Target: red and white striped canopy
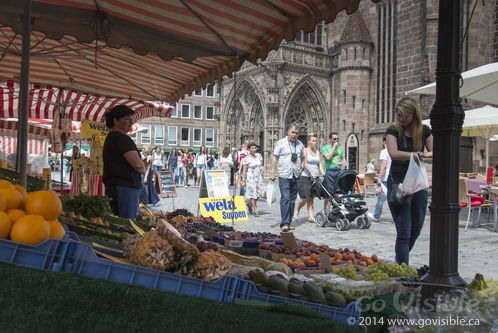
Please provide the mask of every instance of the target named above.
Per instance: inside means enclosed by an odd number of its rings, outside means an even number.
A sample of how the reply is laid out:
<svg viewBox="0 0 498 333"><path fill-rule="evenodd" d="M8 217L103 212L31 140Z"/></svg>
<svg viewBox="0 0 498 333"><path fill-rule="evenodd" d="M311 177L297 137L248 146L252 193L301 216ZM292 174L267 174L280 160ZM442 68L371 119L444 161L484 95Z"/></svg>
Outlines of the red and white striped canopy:
<svg viewBox="0 0 498 333"><path fill-rule="evenodd" d="M28 154L42 154L46 155L48 152L48 139L28 139L27 146L28 144ZM6 155L16 153L17 149L17 138L10 136L0 136L0 152Z"/></svg>
<svg viewBox="0 0 498 333"><path fill-rule="evenodd" d="M298 30L312 31L319 21L331 22L341 10L351 13L357 10L360 0L151 0L144 1L127 0L32 0L31 18L32 22L30 82L47 84L100 95L143 100L160 100L172 103L197 89L231 74L246 60L253 62L260 58L265 58L270 51L277 48L283 39L293 40ZM0 49L3 57L0 63L0 80L20 81L22 19L24 12L24 1L14 0L1 0L0 7Z"/></svg>
<svg viewBox="0 0 498 333"><path fill-rule="evenodd" d="M112 98L100 96L95 96L74 91L47 86L32 85L29 94L29 110L28 117L39 119L53 119L54 111L57 108L63 107L66 114L74 121L80 121L84 119L99 121L103 121L105 112L106 112L116 105L123 104L128 106L135 112L133 117L135 121L152 116L169 117L173 107L169 105L151 102L139 102L128 99ZM5 82L0 84L0 118L17 118L19 105L19 87L14 82Z"/></svg>
<svg viewBox="0 0 498 333"><path fill-rule="evenodd" d="M32 139L36 139L43 140L49 137L50 126L45 125L43 124L39 124L30 120L28 123L28 138ZM18 125L18 121L14 117L9 119L0 119L0 136L4 136L17 137Z"/></svg>

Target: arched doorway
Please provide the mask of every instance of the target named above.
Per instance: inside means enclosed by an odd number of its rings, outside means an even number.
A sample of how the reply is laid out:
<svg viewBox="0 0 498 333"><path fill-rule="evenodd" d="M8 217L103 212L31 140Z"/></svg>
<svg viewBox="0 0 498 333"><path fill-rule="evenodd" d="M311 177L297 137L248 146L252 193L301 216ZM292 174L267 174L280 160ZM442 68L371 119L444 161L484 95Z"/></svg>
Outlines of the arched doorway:
<svg viewBox="0 0 498 333"><path fill-rule="evenodd" d="M309 133L313 133L317 135L319 148L327 143L326 137L327 137L326 117L323 99L314 83L309 79L305 78L293 89L285 117L284 124L284 136L289 125L293 123L298 123L301 127L299 139L301 141L306 145L306 138Z"/></svg>

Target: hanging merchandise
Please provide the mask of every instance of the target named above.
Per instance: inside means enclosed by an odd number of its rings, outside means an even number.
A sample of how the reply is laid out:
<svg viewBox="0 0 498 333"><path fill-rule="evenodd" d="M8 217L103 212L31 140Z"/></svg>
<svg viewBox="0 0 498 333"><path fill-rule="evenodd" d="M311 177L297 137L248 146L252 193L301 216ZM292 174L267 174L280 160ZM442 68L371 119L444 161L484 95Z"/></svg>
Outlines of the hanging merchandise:
<svg viewBox="0 0 498 333"><path fill-rule="evenodd" d="M52 152L57 153L62 153L63 149L63 143L61 137L62 132L60 128L60 117L59 112L54 112L54 118L51 129L50 130L50 140L52 148Z"/></svg>

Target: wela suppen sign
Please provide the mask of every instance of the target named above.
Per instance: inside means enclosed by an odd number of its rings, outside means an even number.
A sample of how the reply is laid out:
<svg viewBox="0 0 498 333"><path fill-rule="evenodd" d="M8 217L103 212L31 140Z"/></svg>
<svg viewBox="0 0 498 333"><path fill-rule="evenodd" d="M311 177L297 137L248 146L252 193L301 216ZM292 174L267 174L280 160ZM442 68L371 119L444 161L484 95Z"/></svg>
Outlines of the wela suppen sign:
<svg viewBox="0 0 498 333"><path fill-rule="evenodd" d="M236 196L234 197L226 197L204 198L199 198L199 202L201 214L204 217L212 217L218 222L222 223L226 222L239 221L244 221L248 220L248 217L244 197L242 196Z"/></svg>

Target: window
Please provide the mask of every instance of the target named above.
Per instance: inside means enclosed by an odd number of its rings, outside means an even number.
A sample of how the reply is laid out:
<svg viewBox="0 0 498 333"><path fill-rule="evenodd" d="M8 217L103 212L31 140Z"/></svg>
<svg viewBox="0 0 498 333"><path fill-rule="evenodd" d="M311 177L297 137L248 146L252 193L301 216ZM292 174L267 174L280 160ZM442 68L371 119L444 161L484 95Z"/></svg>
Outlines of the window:
<svg viewBox="0 0 498 333"><path fill-rule="evenodd" d="M214 120L214 107L212 106L206 106L206 119L209 120Z"/></svg>
<svg viewBox="0 0 498 333"><path fill-rule="evenodd" d="M193 131L193 146L198 147L202 146L202 129L200 128L194 128Z"/></svg>
<svg viewBox="0 0 498 333"><path fill-rule="evenodd" d="M198 105L194 105L194 119L202 119L202 106Z"/></svg>
<svg viewBox="0 0 498 333"><path fill-rule="evenodd" d="M190 128L181 128L181 145L184 146L189 146L190 144Z"/></svg>
<svg viewBox="0 0 498 333"><path fill-rule="evenodd" d="M132 133L134 134L129 134L129 136L136 144L137 142L137 137L136 133Z"/></svg>
<svg viewBox="0 0 498 333"><path fill-rule="evenodd" d="M205 146L208 147L214 147L214 129L206 129L206 137Z"/></svg>
<svg viewBox="0 0 498 333"><path fill-rule="evenodd" d="M213 86L209 84L206 87L206 97L215 97L214 86Z"/></svg>
<svg viewBox="0 0 498 333"><path fill-rule="evenodd" d="M200 88L194 91L194 96L198 96L202 97L202 88Z"/></svg>
<svg viewBox="0 0 498 333"><path fill-rule="evenodd" d="M322 45L322 41L324 29L324 25L321 22L316 25L315 30L307 33L305 33L301 30L297 32L295 40L296 42L300 42L302 44L310 44L313 46L320 46Z"/></svg>
<svg viewBox="0 0 498 333"><path fill-rule="evenodd" d="M181 107L181 118L190 118L190 105L188 104L182 104Z"/></svg>
<svg viewBox="0 0 498 333"><path fill-rule="evenodd" d="M347 103L347 99L346 90L343 90L343 104L346 104Z"/></svg>
<svg viewBox="0 0 498 333"><path fill-rule="evenodd" d="M355 109L356 105L356 96L352 96L352 108Z"/></svg>
<svg viewBox="0 0 498 333"><path fill-rule="evenodd" d="M177 127L168 127L168 145L171 146L176 146L177 144Z"/></svg>
<svg viewBox="0 0 498 333"><path fill-rule="evenodd" d="M141 132L141 143L144 144L150 144L151 142L151 125L144 125L146 124L142 125L146 128L147 128L147 131Z"/></svg>
<svg viewBox="0 0 498 333"><path fill-rule="evenodd" d="M396 98L397 66L397 53L396 49L397 31L397 2L392 1L383 6L378 8L377 15L377 36L378 40L377 55L377 92L375 118L375 124L388 123L395 121L394 114L395 110Z"/></svg>
<svg viewBox="0 0 498 333"><path fill-rule="evenodd" d="M155 125L154 139L154 143L157 145L163 145L164 143L164 126L160 125Z"/></svg>
<svg viewBox="0 0 498 333"><path fill-rule="evenodd" d="M173 118L177 118L178 116L177 110L178 106L178 104L177 104L173 107L170 117Z"/></svg>

